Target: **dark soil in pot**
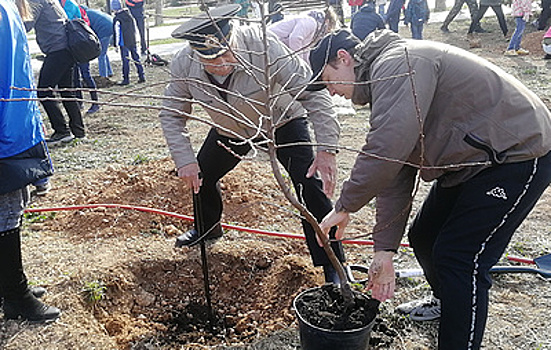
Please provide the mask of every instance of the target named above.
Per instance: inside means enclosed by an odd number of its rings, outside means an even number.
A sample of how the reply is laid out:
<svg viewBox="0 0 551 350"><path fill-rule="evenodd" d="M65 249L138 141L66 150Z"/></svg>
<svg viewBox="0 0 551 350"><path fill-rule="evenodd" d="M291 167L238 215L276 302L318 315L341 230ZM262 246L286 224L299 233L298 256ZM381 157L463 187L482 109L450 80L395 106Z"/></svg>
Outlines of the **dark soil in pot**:
<svg viewBox="0 0 551 350"><path fill-rule="evenodd" d="M311 325L324 329L337 331L358 329L370 324L375 318L378 311L379 301L370 298L364 294L359 292L354 292L353 304L347 308L339 286L332 284L326 284L319 288L312 289L298 296L294 304L298 314Z"/></svg>

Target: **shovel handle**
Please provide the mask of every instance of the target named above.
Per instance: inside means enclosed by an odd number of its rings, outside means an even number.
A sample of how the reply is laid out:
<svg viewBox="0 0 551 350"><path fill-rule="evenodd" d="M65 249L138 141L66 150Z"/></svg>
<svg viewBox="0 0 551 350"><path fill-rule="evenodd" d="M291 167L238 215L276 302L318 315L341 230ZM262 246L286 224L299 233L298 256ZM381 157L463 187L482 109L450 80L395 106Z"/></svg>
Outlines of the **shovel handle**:
<svg viewBox="0 0 551 350"><path fill-rule="evenodd" d="M515 256L509 255L507 257L508 260L516 262L531 264L535 264L534 260L532 259Z"/></svg>
<svg viewBox="0 0 551 350"><path fill-rule="evenodd" d="M531 273L540 274L542 277L547 278L551 278L551 271L528 267L514 266L508 267L510 266L496 266L490 269L491 274L492 273Z"/></svg>

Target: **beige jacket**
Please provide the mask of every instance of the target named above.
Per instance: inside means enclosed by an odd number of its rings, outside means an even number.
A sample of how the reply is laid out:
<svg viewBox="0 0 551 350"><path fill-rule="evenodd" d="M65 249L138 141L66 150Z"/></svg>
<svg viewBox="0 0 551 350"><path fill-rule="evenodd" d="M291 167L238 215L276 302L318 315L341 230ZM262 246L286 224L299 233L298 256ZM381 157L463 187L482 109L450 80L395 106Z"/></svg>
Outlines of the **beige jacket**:
<svg viewBox="0 0 551 350"><path fill-rule="evenodd" d="M303 60L291 54L288 48L271 33L267 38L267 52L270 80L266 85L265 73L268 69L263 53L265 49L260 29L255 26L243 26L233 28L232 38L234 51L244 64L234 70L228 89L227 102L223 101L214 87L210 83L202 65L192 49L187 45L176 54L171 64L172 79L165 91L165 97L171 97L163 102L164 109L159 115L164 134L173 158L178 168L196 161L186 125L192 112L192 103L199 104L209 115L218 132L228 137L239 138L259 137L259 129L266 133L266 124L263 120L269 113L271 107L275 123L284 118L309 118L320 150L331 149L338 144L340 129L328 91L310 92L304 90L312 75L310 68ZM270 100L267 90L268 86L272 92Z"/></svg>
<svg viewBox="0 0 551 350"><path fill-rule="evenodd" d="M417 172L426 181L438 180L445 186L454 186L470 179L486 167L529 160L545 155L551 150L551 114L542 101L519 81L496 66L471 53L449 45L427 41L403 39L393 32L384 30L374 32L357 49L356 81L379 80L373 84L356 86L352 101L358 104L371 103L370 129L362 149L365 153L358 156L349 179L345 183L334 209L354 212L377 197L377 225L374 236L376 243L375 250L396 249L399 245L408 217L413 185ZM390 79L386 78L407 73L406 51L414 74L413 81L407 76ZM419 141L423 124L424 150ZM416 114L415 99L418 104L420 115Z"/></svg>

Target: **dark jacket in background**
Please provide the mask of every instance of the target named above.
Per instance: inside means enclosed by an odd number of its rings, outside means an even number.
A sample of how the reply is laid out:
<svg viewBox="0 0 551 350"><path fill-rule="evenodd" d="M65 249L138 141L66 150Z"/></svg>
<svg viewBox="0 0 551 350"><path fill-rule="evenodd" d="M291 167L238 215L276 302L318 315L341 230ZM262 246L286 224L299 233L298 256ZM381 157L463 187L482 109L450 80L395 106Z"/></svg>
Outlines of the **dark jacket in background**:
<svg viewBox="0 0 551 350"><path fill-rule="evenodd" d="M25 22L26 31L30 31L34 27L36 34L36 40L42 52L46 54L66 49L68 44L65 29L65 23L68 19L66 14L58 0L29 0L30 6L32 13L32 20Z"/></svg>
<svg viewBox="0 0 551 350"><path fill-rule="evenodd" d="M376 12L376 8L374 2L369 2L361 7L359 11L354 14L351 21L351 27L353 34L362 40L370 33L377 29L385 29L384 20L381 15Z"/></svg>
<svg viewBox="0 0 551 350"><path fill-rule="evenodd" d="M123 9L115 14L113 21L113 30L115 37L115 46L123 46L128 48L135 47L137 43L136 36L136 26L134 17L130 13L129 9ZM121 24L120 25L119 29L117 29L117 23Z"/></svg>

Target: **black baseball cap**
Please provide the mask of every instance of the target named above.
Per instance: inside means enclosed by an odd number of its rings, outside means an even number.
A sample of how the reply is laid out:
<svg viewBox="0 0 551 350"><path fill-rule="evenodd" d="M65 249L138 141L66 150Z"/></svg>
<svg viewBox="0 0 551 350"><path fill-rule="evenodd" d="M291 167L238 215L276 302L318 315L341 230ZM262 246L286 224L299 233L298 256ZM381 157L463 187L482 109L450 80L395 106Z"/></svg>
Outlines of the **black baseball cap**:
<svg viewBox="0 0 551 350"><path fill-rule="evenodd" d="M172 37L182 39L188 40L192 48L202 57L208 59L213 59L225 53L228 49L228 44L231 34L232 25L230 21L232 16L236 14L241 9L241 5L237 4L231 4L212 9L188 20L171 33Z"/></svg>
<svg viewBox="0 0 551 350"><path fill-rule="evenodd" d="M316 91L324 89L326 85L320 82L321 74L326 64L336 58L338 50L342 49L347 50L356 46L362 41L348 30L344 29L340 29L325 36L315 48L310 52L309 59L313 74L314 83L309 84L307 88L308 91Z"/></svg>

